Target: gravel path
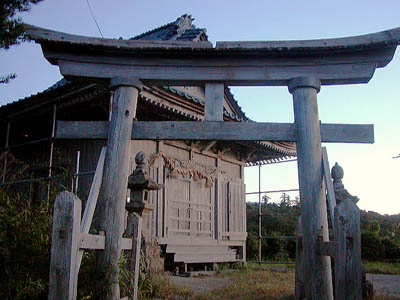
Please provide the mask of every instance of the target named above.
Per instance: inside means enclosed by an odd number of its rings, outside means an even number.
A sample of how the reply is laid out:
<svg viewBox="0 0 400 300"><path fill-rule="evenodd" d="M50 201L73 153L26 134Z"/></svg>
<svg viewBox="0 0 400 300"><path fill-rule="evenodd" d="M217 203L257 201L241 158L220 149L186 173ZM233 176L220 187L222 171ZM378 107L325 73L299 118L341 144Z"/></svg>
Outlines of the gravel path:
<svg viewBox="0 0 400 300"><path fill-rule="evenodd" d="M400 275L394 275L372 274L367 274L367 278L373 285L378 294L383 295L391 296L400 298Z"/></svg>

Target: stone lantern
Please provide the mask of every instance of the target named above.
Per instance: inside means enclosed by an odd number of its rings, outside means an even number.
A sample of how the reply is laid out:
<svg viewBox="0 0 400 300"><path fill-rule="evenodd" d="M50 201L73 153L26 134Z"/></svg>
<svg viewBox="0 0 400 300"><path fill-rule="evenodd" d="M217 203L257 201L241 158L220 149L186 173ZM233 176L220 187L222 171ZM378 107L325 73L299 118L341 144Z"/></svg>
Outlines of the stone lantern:
<svg viewBox="0 0 400 300"><path fill-rule="evenodd" d="M147 160L145 155L142 151L136 154L135 160L136 164L136 168L133 172L128 178L128 187L130 190L130 201L126 203L126 210L130 213L134 212L140 215L150 212L154 207L148 202L149 198L149 190L160 190L164 185L158 184L151 179L146 170L147 164Z"/></svg>
<svg viewBox="0 0 400 300"><path fill-rule="evenodd" d="M136 168L128 178L128 187L130 190L130 200L126 202L126 206L125 207L128 212L127 225L126 229L123 235L126 238L133 238L132 249L131 254L128 258L128 266L135 273L134 280L133 290L132 292L134 300L137 300L137 295L139 275L139 267L142 230L142 216L152 210L153 206L148 202L149 198L149 190L160 190L163 186L163 185L158 184L151 179L146 170L147 166L147 160L144 152L138 152L135 158Z"/></svg>

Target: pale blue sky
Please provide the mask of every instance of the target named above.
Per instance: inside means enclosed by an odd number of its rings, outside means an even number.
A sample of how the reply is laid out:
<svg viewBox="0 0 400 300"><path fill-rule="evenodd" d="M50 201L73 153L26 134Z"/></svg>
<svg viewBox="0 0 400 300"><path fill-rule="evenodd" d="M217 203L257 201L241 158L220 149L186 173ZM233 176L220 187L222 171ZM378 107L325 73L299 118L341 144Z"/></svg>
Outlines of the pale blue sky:
<svg viewBox="0 0 400 300"><path fill-rule="evenodd" d="M207 1L171 0L121 1L89 0L104 35L108 38L130 37L172 21L184 13L192 14L198 27L207 28L209 39L213 42L227 40L277 40L339 37L370 33L400 26L400 1L396 0L310 1L289 0L283 1ZM322 87L319 97L320 118L322 122L339 123L375 123L375 145L327 144L330 163L339 162L345 170L344 182L349 191L360 198L359 206L364 209L373 210L383 213L400 213L399 179L400 159L391 159L400 152L400 104L400 54L385 68L377 70L374 77L368 85ZM31 42L0 52L0 74L16 71L18 78L9 84L0 86L0 104L4 104L42 91L61 78L57 67L52 66L43 58L40 47ZM46 0L22 16L25 22L50 29L88 36L100 36L87 6L86 0ZM232 88L239 103L250 118L257 121L275 121L284 122L293 121L293 112L291 96L285 88L246 88ZM290 163L263 167L262 190L297 187L296 163ZM258 190L257 168L246 169L246 182L248 191Z"/></svg>

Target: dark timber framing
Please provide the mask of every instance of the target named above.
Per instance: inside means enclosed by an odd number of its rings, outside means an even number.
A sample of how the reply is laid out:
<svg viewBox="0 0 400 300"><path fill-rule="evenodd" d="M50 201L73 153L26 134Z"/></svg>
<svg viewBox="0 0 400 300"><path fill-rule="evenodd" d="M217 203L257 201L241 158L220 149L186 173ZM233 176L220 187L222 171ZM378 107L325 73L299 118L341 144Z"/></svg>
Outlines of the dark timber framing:
<svg viewBox="0 0 400 300"><path fill-rule="evenodd" d="M295 124L266 125L251 139L262 140L272 135L258 136L261 132L271 128L275 131L285 130L285 136L278 136L277 140L295 140L297 144L300 194L302 207L302 230L306 278L305 295L308 300L333 299L329 256L318 254L318 238L328 242L326 204L323 183L321 141L342 142L363 142L361 136L366 133L367 138L364 142L373 142L371 127L365 127L359 132L353 132L351 140L334 139L336 132L350 130L333 124L332 135L325 140L324 125L320 125L318 117L317 95L322 85L366 83L371 79L376 68L386 66L392 59L400 39L400 28L362 36L334 39L303 41L251 42L218 42L214 48L210 42L146 41L88 38L27 26L27 33L30 38L41 44L44 55L51 63L59 66L62 75L70 79L83 78L108 83L115 77L136 78L147 85L197 85L206 87L206 121L199 125L185 124L177 134L169 135L178 124L168 126L154 136L148 135L140 138L157 139L193 139L217 140L226 137L237 140L244 137L244 133L234 134L250 123L235 124L226 131L220 129L230 125L220 122L220 98L222 86L231 85L288 86L293 95ZM120 203L126 190L126 166L106 161L124 152L131 135L132 123L122 121L124 130L116 130L114 112L108 134L109 138L104 171L112 183L103 180L107 186L101 189L106 195L107 213L106 235L105 255L112 281L107 299L119 299L118 277L119 242L122 234L120 226L123 207ZM136 101L138 91L115 97L114 101ZM153 131L162 123L154 123L148 127ZM133 136L139 133L139 126L133 125ZM112 195L113 183L118 191L118 197ZM114 247L110 244L113 240L118 244ZM122 89L136 90L126 86ZM132 117L135 109L130 109ZM185 136L183 128L188 128Z"/></svg>

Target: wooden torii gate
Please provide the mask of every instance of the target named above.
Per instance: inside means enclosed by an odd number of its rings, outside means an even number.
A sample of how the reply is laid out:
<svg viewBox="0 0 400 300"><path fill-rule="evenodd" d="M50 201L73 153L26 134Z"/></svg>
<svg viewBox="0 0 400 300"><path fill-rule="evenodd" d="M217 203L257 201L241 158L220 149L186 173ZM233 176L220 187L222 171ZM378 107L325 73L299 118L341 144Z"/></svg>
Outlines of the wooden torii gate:
<svg viewBox="0 0 400 300"><path fill-rule="evenodd" d="M362 36L335 39L300 41L218 42L214 48L210 42L153 41L103 39L78 36L28 26L27 31L29 37L42 45L44 55L51 63L59 66L61 74L70 79L81 78L105 82L115 89L111 122L58 122L57 137L68 138L108 138L102 187L99 200L103 219L100 229L105 231L105 248L102 261L103 267L109 270L112 282L107 299L119 299L118 272L118 262L121 251L124 209L128 174L131 139L176 140L248 140L289 141L296 142L297 149L305 275L307 281L304 288L306 299L333 299L330 257L318 254L318 238L322 231L323 241L329 241L325 193L323 185L321 142L340 142L373 143L373 125L320 124L318 114L317 95L322 85L367 83L372 77L376 68L386 66L392 59L400 39L400 28ZM293 97L295 123L291 124L282 123L222 122L224 85L243 86L287 86ZM205 122L134 122L138 94L143 83L150 85L205 86Z"/></svg>

